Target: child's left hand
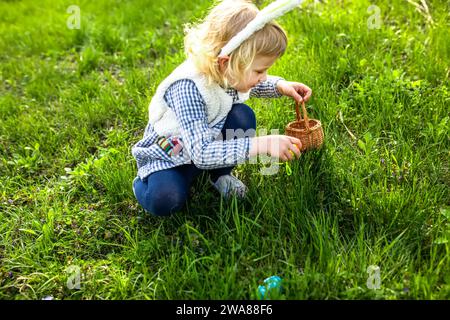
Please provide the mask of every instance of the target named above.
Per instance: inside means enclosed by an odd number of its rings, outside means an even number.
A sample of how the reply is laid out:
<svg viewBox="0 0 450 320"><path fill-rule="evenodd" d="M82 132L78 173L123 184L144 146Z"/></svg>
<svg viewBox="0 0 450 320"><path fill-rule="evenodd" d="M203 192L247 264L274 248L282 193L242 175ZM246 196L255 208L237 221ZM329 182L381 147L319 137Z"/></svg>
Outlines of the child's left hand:
<svg viewBox="0 0 450 320"><path fill-rule="evenodd" d="M303 99L306 103L307 102L311 96L312 92L312 91L309 87L302 83L296 82L292 82L284 80L279 80L277 83L277 90L282 94L286 96L289 96L293 98L299 103L301 103Z"/></svg>

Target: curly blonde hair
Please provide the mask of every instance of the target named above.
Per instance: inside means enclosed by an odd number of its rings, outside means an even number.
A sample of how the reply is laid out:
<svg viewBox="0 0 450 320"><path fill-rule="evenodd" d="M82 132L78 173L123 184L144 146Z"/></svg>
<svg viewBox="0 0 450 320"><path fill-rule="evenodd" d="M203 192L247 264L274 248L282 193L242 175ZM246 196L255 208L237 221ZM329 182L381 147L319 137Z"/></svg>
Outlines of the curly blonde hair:
<svg viewBox="0 0 450 320"><path fill-rule="evenodd" d="M287 46L287 36L283 28L273 21L270 22L251 36L229 55L228 67L224 73L220 72L218 61L218 55L225 44L255 18L259 10L251 1L243 0L223 0L211 8L207 16L199 23L193 25L189 24L185 25L185 34L184 43L186 56L191 59L200 72L206 75L210 85L213 81L224 87L235 86L244 79L244 75L248 71L256 56L274 56L279 57L283 55ZM230 83L229 79L235 80Z"/></svg>

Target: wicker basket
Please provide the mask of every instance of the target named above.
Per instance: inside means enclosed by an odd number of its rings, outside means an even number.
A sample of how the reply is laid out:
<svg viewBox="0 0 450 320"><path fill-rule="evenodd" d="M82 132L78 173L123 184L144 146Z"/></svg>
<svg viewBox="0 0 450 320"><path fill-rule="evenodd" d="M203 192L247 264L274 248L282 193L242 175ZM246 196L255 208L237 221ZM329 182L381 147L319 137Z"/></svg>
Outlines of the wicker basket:
<svg viewBox="0 0 450 320"><path fill-rule="evenodd" d="M312 149L316 149L320 148L323 143L324 139L324 135L322 126L320 120L310 119L308 117L304 101L302 103L302 107L304 119L302 119L299 109L299 105L296 101L296 107L297 121L291 122L286 126L286 135L288 135L300 139L302 143L302 147L300 151L304 152Z"/></svg>

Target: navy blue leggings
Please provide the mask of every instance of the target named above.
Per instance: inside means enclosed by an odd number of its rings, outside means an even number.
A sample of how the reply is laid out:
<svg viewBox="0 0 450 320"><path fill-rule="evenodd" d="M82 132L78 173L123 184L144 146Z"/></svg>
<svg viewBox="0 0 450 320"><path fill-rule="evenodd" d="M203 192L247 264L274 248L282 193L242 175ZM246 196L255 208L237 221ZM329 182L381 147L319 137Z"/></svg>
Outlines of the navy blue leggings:
<svg viewBox="0 0 450 320"><path fill-rule="evenodd" d="M187 164L172 168L158 171L151 174L145 179L136 178L133 184L135 194L138 202L145 210L157 216L168 216L181 210L188 199L190 187L196 178L205 171L210 174L211 179L215 181L222 175L230 174L234 166L209 170L203 170L198 168L193 164ZM222 137L226 140L226 129L231 129L235 130L240 129L247 130L252 129L256 130L256 119L253 110L245 104L234 104L228 114L222 130Z"/></svg>

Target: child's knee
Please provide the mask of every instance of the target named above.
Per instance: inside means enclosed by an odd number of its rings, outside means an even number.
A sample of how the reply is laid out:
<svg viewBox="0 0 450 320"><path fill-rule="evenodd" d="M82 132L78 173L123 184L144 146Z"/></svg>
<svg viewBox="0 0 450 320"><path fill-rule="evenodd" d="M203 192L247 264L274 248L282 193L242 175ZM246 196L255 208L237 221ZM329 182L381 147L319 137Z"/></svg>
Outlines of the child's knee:
<svg viewBox="0 0 450 320"><path fill-rule="evenodd" d="M227 120L229 120L233 125L234 129L240 129L247 130L251 129L256 130L256 117L254 112L248 105L241 103L238 104L234 104L230 112L229 112Z"/></svg>
<svg viewBox="0 0 450 320"><path fill-rule="evenodd" d="M148 191L145 197L145 201L141 204L145 210L153 215L158 216L169 216L177 212L181 211L185 204L187 199L187 192L176 187L170 188L166 188L158 188Z"/></svg>

